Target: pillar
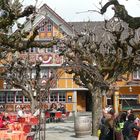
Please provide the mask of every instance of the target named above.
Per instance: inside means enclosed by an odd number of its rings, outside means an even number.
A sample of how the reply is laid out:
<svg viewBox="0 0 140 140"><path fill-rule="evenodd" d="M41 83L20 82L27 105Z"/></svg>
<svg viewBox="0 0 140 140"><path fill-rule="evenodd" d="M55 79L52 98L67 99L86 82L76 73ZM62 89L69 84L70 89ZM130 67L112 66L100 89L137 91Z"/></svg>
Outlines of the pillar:
<svg viewBox="0 0 140 140"><path fill-rule="evenodd" d="M113 103L115 112L118 113L119 113L119 91L117 89L114 93L114 102Z"/></svg>
<svg viewBox="0 0 140 140"><path fill-rule="evenodd" d="M138 94L138 104L140 104L140 94Z"/></svg>
<svg viewBox="0 0 140 140"><path fill-rule="evenodd" d="M73 91L73 110L75 117L77 114L77 91Z"/></svg>
<svg viewBox="0 0 140 140"><path fill-rule="evenodd" d="M107 99L106 95L102 95L102 108L105 108L107 104Z"/></svg>

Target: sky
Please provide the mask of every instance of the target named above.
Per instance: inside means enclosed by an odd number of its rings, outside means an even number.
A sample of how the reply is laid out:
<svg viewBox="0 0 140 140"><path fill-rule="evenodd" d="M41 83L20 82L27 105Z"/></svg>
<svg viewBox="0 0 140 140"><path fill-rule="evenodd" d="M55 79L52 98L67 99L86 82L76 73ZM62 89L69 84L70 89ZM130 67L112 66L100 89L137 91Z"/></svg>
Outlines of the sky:
<svg viewBox="0 0 140 140"><path fill-rule="evenodd" d="M100 7L99 3L101 0L38 0L37 5L37 9L45 3L52 9L60 16L65 20L68 22L73 21L102 21L102 20L111 18L113 15L113 11L110 7L105 14L106 15L100 15L99 13L95 12L86 12L84 11L93 10L98 10ZM130 15L136 17L140 16L140 0L119 0L120 3L125 5L125 6L127 10ZM33 5L35 4L35 0L21 0L23 1L23 5L26 6L31 4ZM103 4L109 0L102 0L102 1Z"/></svg>

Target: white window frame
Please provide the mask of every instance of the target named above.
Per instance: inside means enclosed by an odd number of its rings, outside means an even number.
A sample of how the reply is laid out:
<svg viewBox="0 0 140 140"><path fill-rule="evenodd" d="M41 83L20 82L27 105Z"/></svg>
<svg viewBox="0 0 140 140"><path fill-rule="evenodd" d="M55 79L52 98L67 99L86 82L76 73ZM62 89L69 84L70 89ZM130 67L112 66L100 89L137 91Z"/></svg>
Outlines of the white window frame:
<svg viewBox="0 0 140 140"><path fill-rule="evenodd" d="M66 102L66 93L64 92L59 92L58 95L58 102ZM64 96L62 97L60 99L60 96Z"/></svg>
<svg viewBox="0 0 140 140"><path fill-rule="evenodd" d="M137 70L133 72L133 79L136 80L140 80L140 69L137 69Z"/></svg>
<svg viewBox="0 0 140 140"><path fill-rule="evenodd" d="M49 76L49 69L47 68L42 68L40 74L40 78L46 78L46 80Z"/></svg>
<svg viewBox="0 0 140 140"><path fill-rule="evenodd" d="M52 25L53 24L49 23L47 25L47 31L50 32L52 31Z"/></svg>
<svg viewBox="0 0 140 140"><path fill-rule="evenodd" d="M45 30L45 22L42 22L40 25L39 31L42 32L46 31Z"/></svg>
<svg viewBox="0 0 140 140"><path fill-rule="evenodd" d="M5 99L2 101L0 101L0 103L5 103L6 99L6 93L4 92L0 92L0 99Z"/></svg>
<svg viewBox="0 0 140 140"><path fill-rule="evenodd" d="M51 94L50 92L49 101L52 102L58 102L58 94L56 92L52 92ZM51 98L54 97L55 97L56 95L56 98ZM54 99L56 100L51 100Z"/></svg>
<svg viewBox="0 0 140 140"><path fill-rule="evenodd" d="M34 69L32 69L32 79L34 79L36 75L36 70Z"/></svg>
<svg viewBox="0 0 140 140"><path fill-rule="evenodd" d="M23 102L25 103L29 103L32 102L28 99L29 98L24 96L23 98Z"/></svg>
<svg viewBox="0 0 140 140"><path fill-rule="evenodd" d="M15 98L15 102L18 103L23 103L23 97L21 92L17 92ZM22 101L17 101L17 96L20 95L22 96Z"/></svg>
<svg viewBox="0 0 140 140"><path fill-rule="evenodd" d="M15 102L15 95L14 92L7 92L7 95L6 95L6 101L7 103L14 103ZM10 95L10 101L8 101L8 95ZM13 101L11 101L12 98L13 98ZM13 95L11 96L11 95ZM12 97L12 96L14 96Z"/></svg>

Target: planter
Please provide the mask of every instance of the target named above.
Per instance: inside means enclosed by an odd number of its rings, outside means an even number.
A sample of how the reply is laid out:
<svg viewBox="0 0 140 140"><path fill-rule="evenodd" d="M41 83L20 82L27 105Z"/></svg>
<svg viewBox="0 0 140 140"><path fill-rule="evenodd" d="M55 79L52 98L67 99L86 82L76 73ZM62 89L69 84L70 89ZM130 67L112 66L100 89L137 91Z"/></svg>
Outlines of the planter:
<svg viewBox="0 0 140 140"><path fill-rule="evenodd" d="M75 119L74 126L76 137L83 137L89 135L91 135L91 125L92 127L91 118L88 116L77 116Z"/></svg>

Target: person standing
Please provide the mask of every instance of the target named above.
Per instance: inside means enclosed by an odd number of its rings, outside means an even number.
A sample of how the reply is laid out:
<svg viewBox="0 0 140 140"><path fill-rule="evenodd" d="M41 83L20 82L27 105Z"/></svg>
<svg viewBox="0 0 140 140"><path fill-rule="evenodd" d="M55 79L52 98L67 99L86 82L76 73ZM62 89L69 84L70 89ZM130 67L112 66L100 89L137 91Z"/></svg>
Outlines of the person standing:
<svg viewBox="0 0 140 140"><path fill-rule="evenodd" d="M128 119L125 123L124 126L123 130L122 133L123 131L124 140L136 140L136 138L133 132L135 129L139 131L140 131L140 127L139 127L134 123L135 119L135 118L134 114L129 114Z"/></svg>
<svg viewBox="0 0 140 140"><path fill-rule="evenodd" d="M26 116L25 109L27 108L23 107L22 108L18 110L17 115L18 118L25 117Z"/></svg>

